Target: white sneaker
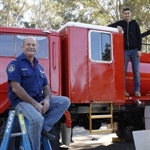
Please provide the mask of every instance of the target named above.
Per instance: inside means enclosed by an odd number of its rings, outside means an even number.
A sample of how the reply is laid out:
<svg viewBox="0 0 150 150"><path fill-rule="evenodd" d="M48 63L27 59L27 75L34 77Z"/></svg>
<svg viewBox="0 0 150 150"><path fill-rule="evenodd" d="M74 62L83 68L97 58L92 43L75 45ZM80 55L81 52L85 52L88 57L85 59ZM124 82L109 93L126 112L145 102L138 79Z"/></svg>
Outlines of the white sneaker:
<svg viewBox="0 0 150 150"><path fill-rule="evenodd" d="M135 91L134 94L136 96L141 96L141 93L139 91Z"/></svg>

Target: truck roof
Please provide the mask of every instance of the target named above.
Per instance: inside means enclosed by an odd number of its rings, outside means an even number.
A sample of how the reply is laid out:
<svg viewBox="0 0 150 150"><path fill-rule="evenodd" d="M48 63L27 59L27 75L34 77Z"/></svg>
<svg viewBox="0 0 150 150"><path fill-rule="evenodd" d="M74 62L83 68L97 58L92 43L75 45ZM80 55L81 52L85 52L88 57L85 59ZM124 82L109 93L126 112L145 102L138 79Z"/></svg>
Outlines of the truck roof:
<svg viewBox="0 0 150 150"><path fill-rule="evenodd" d="M50 30L41 29L33 28L24 28L18 27L20 28L16 27L5 27L1 26L0 28L0 32L3 33L17 33L32 34L38 34L36 35L40 34L38 35L43 34L59 35L58 34L58 32Z"/></svg>
<svg viewBox="0 0 150 150"><path fill-rule="evenodd" d="M67 27L71 26L84 28L93 29L97 29L107 31L118 32L118 29L116 28L104 26L99 25L95 25L83 23L77 22L69 22L67 23L61 27L61 28L56 31L59 32L66 28Z"/></svg>

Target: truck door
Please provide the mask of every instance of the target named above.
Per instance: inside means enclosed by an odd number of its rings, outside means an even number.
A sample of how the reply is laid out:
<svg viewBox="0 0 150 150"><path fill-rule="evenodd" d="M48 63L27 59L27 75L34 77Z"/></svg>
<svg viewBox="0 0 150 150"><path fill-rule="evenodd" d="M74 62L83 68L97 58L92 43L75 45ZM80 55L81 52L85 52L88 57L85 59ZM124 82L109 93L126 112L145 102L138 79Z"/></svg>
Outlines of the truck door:
<svg viewBox="0 0 150 150"><path fill-rule="evenodd" d="M106 32L101 32L94 30L90 30L92 31L89 31L89 68L89 96L91 100L96 101L100 101L98 100L104 101L113 100L115 91L114 84L114 77L113 58L113 47L111 39L111 34Z"/></svg>

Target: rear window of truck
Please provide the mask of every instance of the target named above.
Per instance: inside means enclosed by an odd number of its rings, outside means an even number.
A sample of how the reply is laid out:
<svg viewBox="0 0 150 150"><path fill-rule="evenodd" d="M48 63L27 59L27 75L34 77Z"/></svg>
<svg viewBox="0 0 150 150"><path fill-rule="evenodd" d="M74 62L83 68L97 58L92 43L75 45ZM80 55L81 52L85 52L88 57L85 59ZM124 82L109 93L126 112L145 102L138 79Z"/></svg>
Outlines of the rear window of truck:
<svg viewBox="0 0 150 150"><path fill-rule="evenodd" d="M101 32L92 30L89 33L89 56L91 61L98 62L103 62L110 63L112 60L112 56L111 35L108 33Z"/></svg>

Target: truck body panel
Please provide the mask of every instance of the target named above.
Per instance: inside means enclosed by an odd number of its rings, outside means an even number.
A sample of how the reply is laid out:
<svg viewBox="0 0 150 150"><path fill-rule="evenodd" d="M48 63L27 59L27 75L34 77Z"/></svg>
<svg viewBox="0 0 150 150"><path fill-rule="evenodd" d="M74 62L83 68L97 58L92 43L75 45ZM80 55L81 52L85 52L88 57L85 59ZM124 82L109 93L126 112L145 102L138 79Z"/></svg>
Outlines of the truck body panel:
<svg viewBox="0 0 150 150"><path fill-rule="evenodd" d="M148 53L142 53L140 60L140 78L141 84L140 89L141 93L143 96L146 95L150 95L150 54ZM131 63L129 63L128 71L127 76L127 92L128 90L130 95L134 95L133 86L133 75Z"/></svg>

